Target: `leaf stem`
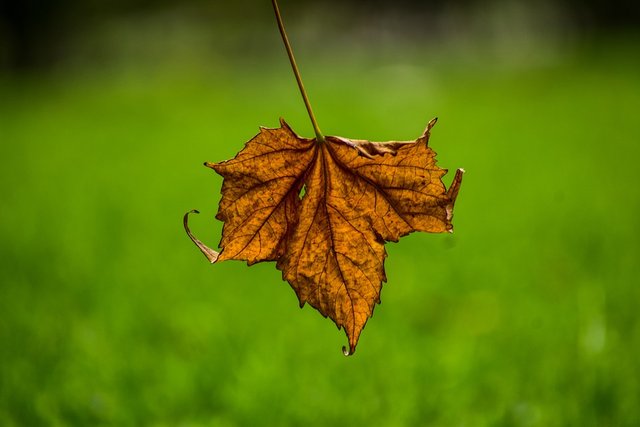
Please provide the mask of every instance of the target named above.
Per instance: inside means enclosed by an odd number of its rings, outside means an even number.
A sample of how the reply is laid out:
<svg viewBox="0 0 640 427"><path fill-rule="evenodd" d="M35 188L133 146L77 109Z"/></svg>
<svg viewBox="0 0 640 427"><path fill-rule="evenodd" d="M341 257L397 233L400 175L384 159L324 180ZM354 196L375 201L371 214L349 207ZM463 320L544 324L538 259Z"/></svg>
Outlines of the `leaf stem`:
<svg viewBox="0 0 640 427"><path fill-rule="evenodd" d="M276 0L272 0L272 4L274 9L279 30L283 40L291 65L299 88L308 113L312 123L316 136L316 140L319 142L324 142L325 138L320 129L316 120L308 97L302 81L298 67L295 60L291 46L286 33L280 11Z"/></svg>

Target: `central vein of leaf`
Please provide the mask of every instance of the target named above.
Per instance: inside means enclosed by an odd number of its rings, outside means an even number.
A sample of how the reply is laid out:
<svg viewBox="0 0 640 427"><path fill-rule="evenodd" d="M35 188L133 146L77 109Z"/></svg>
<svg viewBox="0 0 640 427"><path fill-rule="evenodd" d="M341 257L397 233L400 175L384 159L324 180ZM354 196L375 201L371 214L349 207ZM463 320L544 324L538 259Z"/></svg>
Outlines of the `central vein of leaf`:
<svg viewBox="0 0 640 427"><path fill-rule="evenodd" d="M331 159L332 157L328 150L327 146L324 143L320 150L322 173L324 184L324 197L323 206L327 220L330 242L330 249L334 255L338 272L339 272L341 284L343 288L351 306L351 321L350 330L355 330L355 318L356 312L354 304L354 300L347 284L347 280L344 275L343 269L340 264L339 254L335 246L335 234L330 214L328 208L329 204L328 200L328 196L330 192L331 179L330 174L330 169L328 164L329 160L327 158ZM338 315L336 307L338 303L338 299L336 299L334 307L334 312Z"/></svg>

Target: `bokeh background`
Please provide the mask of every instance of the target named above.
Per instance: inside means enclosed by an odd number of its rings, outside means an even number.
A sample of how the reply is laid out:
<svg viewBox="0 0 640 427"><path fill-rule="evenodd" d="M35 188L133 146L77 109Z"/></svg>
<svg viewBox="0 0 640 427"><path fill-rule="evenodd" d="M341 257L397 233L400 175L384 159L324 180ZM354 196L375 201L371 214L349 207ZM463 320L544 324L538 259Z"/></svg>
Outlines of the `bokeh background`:
<svg viewBox="0 0 640 427"><path fill-rule="evenodd" d="M281 115L303 136L313 134L289 67L268 1L8 0L2 3L0 30L0 426L252 426L256 425L485 426L640 426L640 190L637 172L640 149L640 32L637 2L587 1L281 1L281 7L319 123L325 133L372 140L415 139L434 115L440 118L430 140L442 167L467 169L456 208L454 235L414 234L388 246L387 283L354 357L343 358L344 333L309 307L299 309L295 295L271 263L252 266L231 262L210 266L182 232L182 213L197 207L204 214L192 217L192 231L214 247L222 227L214 218L222 179L201 163L231 158L261 126L276 126Z"/></svg>

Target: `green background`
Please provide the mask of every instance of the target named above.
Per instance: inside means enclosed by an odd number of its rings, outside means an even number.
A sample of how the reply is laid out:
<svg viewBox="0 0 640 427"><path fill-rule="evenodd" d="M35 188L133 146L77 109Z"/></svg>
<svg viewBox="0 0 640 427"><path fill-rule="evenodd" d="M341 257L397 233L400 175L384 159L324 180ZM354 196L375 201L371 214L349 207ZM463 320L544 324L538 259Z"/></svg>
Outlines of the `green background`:
<svg viewBox="0 0 640 427"><path fill-rule="evenodd" d="M293 44L321 127L326 134L374 140L410 140L419 136L430 118L440 117L430 142L442 167L467 169L456 207L454 235L413 234L387 246L387 283L353 357L342 357L345 334L309 307L300 310L294 293L271 262L248 267L239 261L209 265L185 235L180 222L185 211L198 207L203 215L191 217L192 231L212 247L218 242L222 225L214 219L222 179L201 163L231 158L261 125L275 127L282 115L298 133L309 136L313 133L274 27L267 31L237 30L275 45L270 52L210 61L190 59L141 65L129 58L113 67L68 66L49 73L3 77L0 82L0 422L3 426L72 425L229 426L275 425L630 426L640 425L640 322L638 318L640 259L640 192L637 175L640 137L640 63L638 38L629 35L578 40L551 54L543 45L499 55L490 49L454 54L422 41L381 50L367 44L308 52L303 41Z"/></svg>

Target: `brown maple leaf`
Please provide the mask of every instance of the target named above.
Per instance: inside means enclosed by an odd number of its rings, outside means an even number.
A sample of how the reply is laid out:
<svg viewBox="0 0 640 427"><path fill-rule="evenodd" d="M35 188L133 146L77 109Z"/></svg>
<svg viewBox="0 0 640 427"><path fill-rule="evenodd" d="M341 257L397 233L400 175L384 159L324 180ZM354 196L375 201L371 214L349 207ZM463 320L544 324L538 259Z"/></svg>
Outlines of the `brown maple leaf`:
<svg viewBox="0 0 640 427"><path fill-rule="evenodd" d="M324 142L299 136L281 119L281 127L273 129L264 128L231 160L219 163L204 163L223 177L222 197L216 218L224 222L219 254L192 236L185 222L189 235L211 262L227 260L246 260L249 265L263 261L276 261L285 281L289 282L297 294L301 307L308 303L345 330L349 341L349 354L354 352L361 332L379 300L382 283L387 281L384 269L385 241L395 241L412 231L443 232L452 230L452 211L462 178L462 169L458 170L448 191L440 179L447 171L436 166L435 153L428 145L430 131L436 120L431 121L423 134L416 141L379 143L328 136Z"/></svg>
<svg viewBox="0 0 640 427"><path fill-rule="evenodd" d="M435 152L428 147L430 132L436 120L430 121L424 133L415 141L380 143L322 135L305 91L282 21L276 0L272 0L277 22L300 90L316 134L314 139L299 137L281 118L281 127L273 129L264 128L231 160L219 163L204 163L223 177L222 197L216 218L224 222L219 253L194 238L188 227L188 212L184 217L184 226L188 235L212 263L224 260L245 260L249 265L263 261L273 261L296 292L301 308L307 302L346 331L350 349L342 348L346 355L354 353L361 332L379 300L382 284L386 279L384 261L386 254L384 244L414 231L439 232L452 231L452 213L464 170L458 170L448 191L440 179L447 171L436 166Z"/></svg>

